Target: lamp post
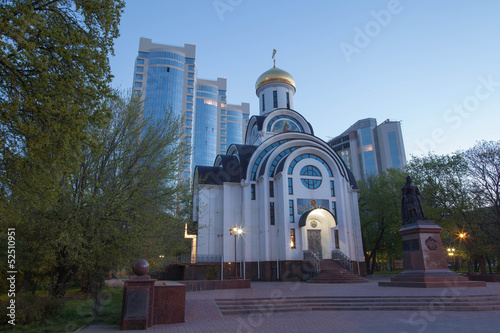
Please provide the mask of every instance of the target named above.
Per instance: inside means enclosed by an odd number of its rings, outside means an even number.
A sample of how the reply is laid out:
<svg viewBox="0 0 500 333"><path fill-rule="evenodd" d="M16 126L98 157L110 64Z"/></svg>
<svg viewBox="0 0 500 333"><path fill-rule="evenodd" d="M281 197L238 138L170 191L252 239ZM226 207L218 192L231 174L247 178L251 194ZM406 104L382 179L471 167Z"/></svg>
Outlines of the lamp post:
<svg viewBox="0 0 500 333"><path fill-rule="evenodd" d="M463 232L459 233L460 241L463 240L466 245L466 250L469 249L466 252L467 256L467 270L470 274L471 270L470 265L470 260L469 253L473 254L472 253L472 248L470 244L467 241L466 236L467 238L467 233Z"/></svg>
<svg viewBox="0 0 500 333"><path fill-rule="evenodd" d="M450 256L451 261L453 264L453 269L455 269L455 259L454 261L455 248L449 248L447 249L448 253L448 256Z"/></svg>
<svg viewBox="0 0 500 333"><path fill-rule="evenodd" d="M237 237L242 234L243 230L242 229L235 226L234 227L229 229L230 231L230 235L233 235L235 240L235 244L234 249L235 253L234 258L235 276L236 278L236 271L237 253Z"/></svg>

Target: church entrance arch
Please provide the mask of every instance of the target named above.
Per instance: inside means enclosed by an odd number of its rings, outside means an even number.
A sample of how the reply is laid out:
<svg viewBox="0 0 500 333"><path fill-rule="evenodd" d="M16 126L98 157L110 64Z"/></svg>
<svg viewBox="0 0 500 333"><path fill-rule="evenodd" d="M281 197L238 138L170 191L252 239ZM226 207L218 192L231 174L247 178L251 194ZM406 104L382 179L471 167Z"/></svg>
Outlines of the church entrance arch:
<svg viewBox="0 0 500 333"><path fill-rule="evenodd" d="M316 254L321 259L331 259L331 252L334 248L332 233L333 233L333 228L337 225L332 213L326 209L320 208L314 208L316 209L309 210L303 213L299 221L299 228L303 231L301 232L304 248Z"/></svg>

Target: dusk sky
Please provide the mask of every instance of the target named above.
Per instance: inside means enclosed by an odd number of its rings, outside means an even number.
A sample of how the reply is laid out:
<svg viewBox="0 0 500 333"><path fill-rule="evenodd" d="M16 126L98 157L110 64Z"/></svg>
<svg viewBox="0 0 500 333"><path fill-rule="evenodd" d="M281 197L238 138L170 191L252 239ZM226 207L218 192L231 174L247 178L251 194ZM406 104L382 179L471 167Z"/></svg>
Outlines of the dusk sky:
<svg viewBox="0 0 500 333"><path fill-rule="evenodd" d="M227 78L228 104L250 103L251 115L258 114L258 99L255 94L255 81L261 73L272 67L272 50L277 49L276 66L287 71L295 78L297 91L294 98L294 108L310 122L317 136L325 140L340 134L357 120L370 117L376 118L379 124L387 119L401 121L407 159L433 151L440 155L471 147L478 140L500 140L500 0L460 0L433 1L427 0L356 1L236 0L193 0L181 1L159 0L127 1L120 25L121 36L115 42L115 55L111 60L114 88L131 89L135 57L138 53L139 37L151 38L154 43L173 45L195 44L199 79Z"/></svg>

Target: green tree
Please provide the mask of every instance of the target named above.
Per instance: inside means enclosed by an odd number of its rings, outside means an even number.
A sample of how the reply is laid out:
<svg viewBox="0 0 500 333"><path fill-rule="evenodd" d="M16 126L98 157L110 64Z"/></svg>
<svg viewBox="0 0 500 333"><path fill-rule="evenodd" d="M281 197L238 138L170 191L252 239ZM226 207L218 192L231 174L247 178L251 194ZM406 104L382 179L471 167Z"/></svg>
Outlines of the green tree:
<svg viewBox="0 0 500 333"><path fill-rule="evenodd" d="M500 256L500 141L480 141L475 144L475 146L465 151L464 156L467 162L468 168L468 175L471 181L471 190L480 208L480 213L478 227L486 245L485 258L488 263L490 273L492 273L491 267L493 259Z"/></svg>
<svg viewBox="0 0 500 333"><path fill-rule="evenodd" d="M59 179L74 171L80 161L82 146L92 140L87 129L88 125L103 126L111 114L105 100L113 94L110 88L111 77L108 57L113 51L113 41L118 35L118 25L124 1L112 0L4 0L0 5L0 200L11 194L31 196L30 205L39 205L56 198L60 189Z"/></svg>
<svg viewBox="0 0 500 333"><path fill-rule="evenodd" d="M372 176L366 182L359 182L359 198L360 216L363 240L365 260L369 274L373 274L377 267L377 259L382 256L386 257L389 262L402 257L402 243L401 238L397 233L402 224L401 217L401 189L405 182L406 175L401 169L389 169L376 176Z"/></svg>
<svg viewBox="0 0 500 333"><path fill-rule="evenodd" d="M23 265L21 269L28 278L41 272L52 273L47 277L52 282L51 295L63 296L69 283L77 276L83 275L95 302L95 313L99 313L101 296L106 273L113 269L129 266L136 259L142 257L148 258L176 251L186 245L183 239L183 222L178 216L181 208L180 193L185 192L185 188L179 177L184 148L181 142L181 120L170 112L165 112L164 121L152 124L143 117L141 103L135 99L128 102L122 99L114 99L111 103L112 119L105 128L89 127L95 143L83 149L82 161L77 172L59 180L62 190L54 205L46 206L42 209L25 211L20 222L22 228L30 230L25 239L26 253L47 253L45 260L20 259L21 263L30 262L31 266ZM16 198L20 205L24 204L24 198Z"/></svg>
<svg viewBox="0 0 500 333"><path fill-rule="evenodd" d="M464 233L468 236L463 240L466 244L469 252L474 260L479 264L482 273L486 273L485 260L494 252L499 239L498 218L496 213L498 205L499 159L500 150L498 144L482 142L465 152L458 152L448 155L438 155L430 154L424 157L414 157L406 167L419 187L425 198L424 203L424 209L428 218L433 220L444 228L442 238L450 243L460 241L458 234Z"/></svg>

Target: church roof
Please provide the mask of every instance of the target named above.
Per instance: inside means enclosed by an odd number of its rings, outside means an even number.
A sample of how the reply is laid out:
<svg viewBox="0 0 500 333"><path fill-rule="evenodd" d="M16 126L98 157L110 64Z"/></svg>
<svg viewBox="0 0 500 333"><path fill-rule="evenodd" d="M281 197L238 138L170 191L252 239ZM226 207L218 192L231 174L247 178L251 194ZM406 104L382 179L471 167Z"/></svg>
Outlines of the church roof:
<svg viewBox="0 0 500 333"><path fill-rule="evenodd" d="M279 68L275 67L274 67L261 74L257 80L255 85L255 89L257 90L263 85L267 83L274 82L283 82L287 83L291 85L295 88L295 81L293 77L287 72Z"/></svg>

